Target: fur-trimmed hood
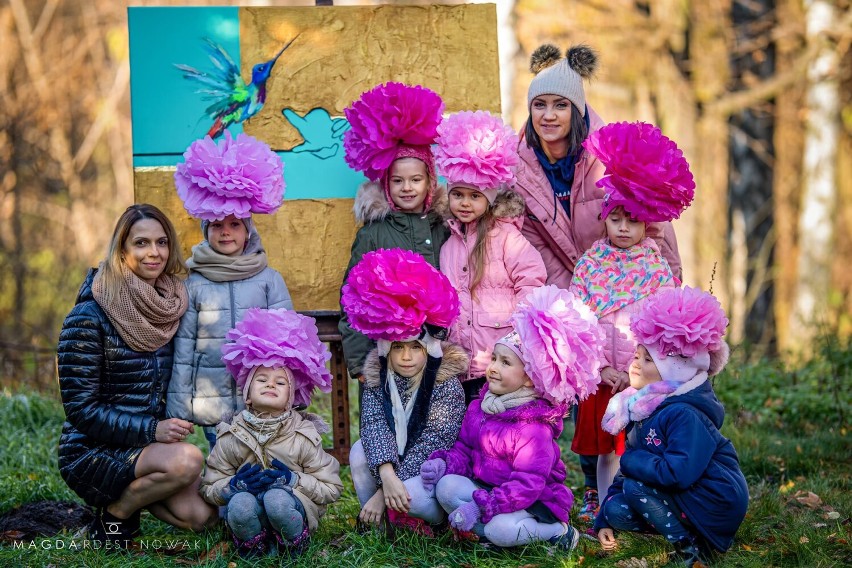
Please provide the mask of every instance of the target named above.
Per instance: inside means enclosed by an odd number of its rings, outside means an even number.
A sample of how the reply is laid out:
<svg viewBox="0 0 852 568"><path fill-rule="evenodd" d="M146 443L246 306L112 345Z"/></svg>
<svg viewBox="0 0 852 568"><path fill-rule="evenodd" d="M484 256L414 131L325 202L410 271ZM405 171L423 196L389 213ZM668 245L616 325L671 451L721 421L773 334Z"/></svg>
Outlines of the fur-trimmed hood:
<svg viewBox="0 0 852 568"><path fill-rule="evenodd" d="M356 194L353 209L357 224L364 224L382 220L390 214L396 212L392 210L386 198L383 190L378 182L365 182L359 188ZM434 211L442 217L448 212L447 196L446 187L438 183L432 201L432 205L429 211Z"/></svg>
<svg viewBox="0 0 852 568"><path fill-rule="evenodd" d="M469 358L464 349L457 345L449 342L442 342L443 357L436 376L436 384L440 384L457 376L466 376L469 364ZM368 353L362 369L365 387L375 387L380 385L380 363L377 349L373 349Z"/></svg>

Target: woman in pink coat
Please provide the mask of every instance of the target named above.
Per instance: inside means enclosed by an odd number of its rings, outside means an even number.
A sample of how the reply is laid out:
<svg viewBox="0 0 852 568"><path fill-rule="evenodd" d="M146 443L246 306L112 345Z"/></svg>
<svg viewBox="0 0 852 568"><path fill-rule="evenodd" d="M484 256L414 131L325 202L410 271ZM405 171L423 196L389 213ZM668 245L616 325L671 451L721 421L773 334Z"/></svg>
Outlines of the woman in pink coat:
<svg viewBox="0 0 852 568"><path fill-rule="evenodd" d="M513 170L518 160L516 152L517 135L499 119L484 111L457 113L447 118L438 128L437 169L447 179L450 217L447 222L452 234L441 250L440 267L458 292L461 306L460 317L450 331L450 340L464 347L470 353L471 363L469 373L463 383L467 404L478 395L485 382L485 371L490 362L493 344L511 330L510 317L518 302L534 289L544 285L546 273L541 256L519 231L523 223L524 201L516 192L497 190L513 180Z"/></svg>
<svg viewBox="0 0 852 568"><path fill-rule="evenodd" d="M541 254L547 270L547 282L566 289L570 285L576 264L593 243L605 235L604 223L600 215L605 191L596 184L604 175L605 166L581 147L588 136L602 127L605 123L586 103L583 81L593 75L597 66L597 56L588 46L580 45L569 48L564 57L554 45L541 45L532 55L530 68L535 75L528 90L529 117L521 133L522 139L518 149L520 159L514 188L526 201L526 217L521 232ZM645 235L654 239L677 279L682 280L681 264L675 235L671 223L648 223ZM582 456L580 461L587 487L596 487L596 459ZM598 509L597 491L591 490L584 495L581 516Z"/></svg>
<svg viewBox="0 0 852 568"><path fill-rule="evenodd" d="M563 58L555 45L543 45L534 52L531 59L531 71L535 74L528 91L529 117L521 134L522 139L518 149L520 159L514 188L526 201L526 219L521 231L541 254L547 270L547 282L565 289L569 286L576 263L595 241L604 236L604 224L600 216L605 191L595 185L604 174L604 166L594 157L583 151L582 144L589 134L602 127L605 123L586 103L582 80L592 76L597 66L597 56L588 46L571 47ZM655 240L677 279L682 279L680 259L675 235L671 223L648 223L647 235Z"/></svg>

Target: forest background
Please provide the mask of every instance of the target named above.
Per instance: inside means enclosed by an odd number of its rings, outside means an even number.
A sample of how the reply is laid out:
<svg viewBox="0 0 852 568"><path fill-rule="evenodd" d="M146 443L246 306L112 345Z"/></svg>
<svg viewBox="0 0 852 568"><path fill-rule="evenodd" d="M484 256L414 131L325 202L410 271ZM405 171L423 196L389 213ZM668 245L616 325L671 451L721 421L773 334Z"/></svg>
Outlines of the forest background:
<svg viewBox="0 0 852 568"><path fill-rule="evenodd" d="M714 291L730 314L729 341L746 346L751 357L807 355L816 336L848 338L852 330L852 198L852 11L848 0L514 0L498 1L504 92L504 117L516 128L524 122L529 55L540 43L551 42L563 48L584 41L600 52L600 71L587 90L589 102L607 121L642 120L655 123L685 151L697 180L696 202L676 225L687 283ZM102 259L116 217L133 201L127 12L125 3L102 0L1 0L0 7L0 381L26 381L54 385L53 352L62 320L71 306L86 269ZM305 1L243 1L241 5L305 6L324 3ZM221 5L235 2L139 1L131 5ZM333 5L384 3L347 0Z"/></svg>

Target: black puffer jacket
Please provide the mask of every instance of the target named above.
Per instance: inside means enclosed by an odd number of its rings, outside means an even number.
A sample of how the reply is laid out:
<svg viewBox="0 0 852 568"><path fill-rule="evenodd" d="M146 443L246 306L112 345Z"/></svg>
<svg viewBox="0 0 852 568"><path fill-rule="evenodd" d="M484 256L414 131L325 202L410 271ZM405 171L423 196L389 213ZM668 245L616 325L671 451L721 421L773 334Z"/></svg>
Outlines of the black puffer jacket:
<svg viewBox="0 0 852 568"><path fill-rule="evenodd" d="M115 500L132 480L136 460L142 448L155 441L155 432L158 421L165 416L165 395L171 375L173 347L171 342L154 352L137 352L130 348L120 336L94 298L91 287L95 272L92 268L81 288L74 307L64 321L58 345L58 369L61 394L66 417L59 445L59 464L61 474L70 487L89 504L103 506Z"/></svg>

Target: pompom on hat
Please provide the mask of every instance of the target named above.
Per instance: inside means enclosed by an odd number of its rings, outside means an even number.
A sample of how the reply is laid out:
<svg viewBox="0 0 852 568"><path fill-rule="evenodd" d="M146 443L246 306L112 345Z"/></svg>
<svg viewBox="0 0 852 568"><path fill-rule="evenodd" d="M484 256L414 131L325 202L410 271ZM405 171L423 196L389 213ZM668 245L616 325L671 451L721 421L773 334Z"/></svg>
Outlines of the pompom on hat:
<svg viewBox="0 0 852 568"><path fill-rule="evenodd" d="M603 163L606 169L605 175L595 184L606 191L600 217L605 219L613 209L622 205L629 216L644 222L664 222L678 218L691 203L694 197L695 184L694 179L683 153L672 140L663 135L659 128L643 122L621 122L609 124L592 133L583 143L584 148Z"/></svg>
<svg viewBox="0 0 852 568"><path fill-rule="evenodd" d="M544 398L557 405L570 405L576 397L583 401L591 394L596 393L600 379L600 362L603 357L605 335L596 317L585 304L569 292L552 285L534 289L519 306L512 317L515 331L496 342L507 346L520 357L536 391Z"/></svg>
<svg viewBox="0 0 852 568"><path fill-rule="evenodd" d="M663 381L686 382L702 372L714 375L723 369L729 354L729 349L723 337L729 321L718 300L710 294L695 288L686 287L682 288L667 288L649 297L632 317L630 327L638 343L644 346L652 357Z"/></svg>
<svg viewBox="0 0 852 568"><path fill-rule="evenodd" d="M458 294L445 275L433 267L420 255L411 251L399 249L379 249L364 255L359 263L353 267L342 290L341 304L348 317L351 327L374 340L384 342L417 340L429 327L440 328L449 328L458 316L460 308Z"/></svg>
<svg viewBox="0 0 852 568"><path fill-rule="evenodd" d="M365 92L343 111L351 127L344 135L345 160L350 167L361 172L372 181L380 181L391 206L395 208L390 198L388 175L392 162L402 158L418 158L426 164L431 186L425 205L428 210L437 182L434 169L434 158L430 147L434 142L444 109L444 103L437 93L422 86L411 86L396 82L387 82Z"/></svg>
<svg viewBox="0 0 852 568"><path fill-rule="evenodd" d="M543 95L558 95L569 99L584 117L586 112L586 102L583 81L592 77L597 67L597 55L591 48L585 45L577 45L569 48L563 58L559 48L551 44L545 44L536 49L531 56L530 70L535 75L530 84L528 91L528 110L534 98Z"/></svg>
<svg viewBox="0 0 852 568"><path fill-rule="evenodd" d="M217 144L208 136L193 142L184 153L184 162L178 164L174 177L177 193L190 215L206 221L220 220L232 214L241 219L247 218L254 214L272 214L282 205L285 191L283 164L279 156L264 143L248 135L241 133L234 139L228 131Z"/></svg>
<svg viewBox="0 0 852 568"><path fill-rule="evenodd" d="M446 178L450 189L461 186L477 189L493 204L500 186L513 182L515 168L520 161L517 153L518 137L514 130L486 111L462 111L449 116L438 127L437 147L435 153L437 171Z"/></svg>
<svg viewBox="0 0 852 568"><path fill-rule="evenodd" d="M332 357L326 346L320 341L314 319L286 309L267 309L254 308L247 310L242 320L226 334L226 339L231 341L222 346L223 362L246 398L255 369L261 366L286 369L292 377L290 388L294 406L309 406L314 387L326 393L331 391L332 377L325 364Z"/></svg>

